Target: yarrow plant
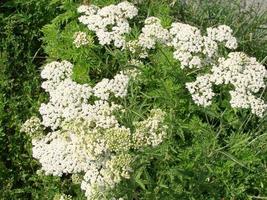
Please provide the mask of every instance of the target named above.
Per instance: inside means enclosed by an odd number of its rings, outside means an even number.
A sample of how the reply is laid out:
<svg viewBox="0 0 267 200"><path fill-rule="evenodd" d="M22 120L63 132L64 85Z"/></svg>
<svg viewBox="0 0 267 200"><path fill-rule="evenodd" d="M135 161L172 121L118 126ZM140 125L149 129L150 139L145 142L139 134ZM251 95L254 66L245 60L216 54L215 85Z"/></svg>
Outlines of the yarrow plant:
<svg viewBox="0 0 267 200"><path fill-rule="evenodd" d="M166 136L167 126L163 124L164 120L164 112L159 109L151 110L150 116L144 121L138 122L134 122L135 131L132 131L119 123L114 115L114 111L122 111L122 106L116 104L109 99L111 94L118 98L126 97L127 93L127 87L131 78L122 72L118 74L112 79L104 79L92 87L86 84L78 84L71 79L73 65L67 61L53 62L46 65L41 73L42 78L46 80L41 85L50 95L49 102L40 106L40 113L42 117L42 121L35 117L28 120L23 126L21 130L28 133L32 136L33 152L33 157L39 160L46 175L62 176L64 174L84 173L84 178L81 184L81 188L85 191L85 195L90 199L95 199L104 198L105 192L110 190L123 179L129 179L131 174L134 157L131 153L131 149L138 149L149 146L154 147L160 144ZM44 130L45 127L54 130L45 135ZM91 100L93 95L97 100ZM44 135L39 135L41 130Z"/></svg>
<svg viewBox="0 0 267 200"><path fill-rule="evenodd" d="M134 65L134 69L121 69L115 73L110 73L108 78L104 77L100 80L89 73L94 83L79 83L73 80L74 69L77 65L66 60L53 61L45 65L41 72L42 83L41 87L49 94L49 101L40 105L39 112L41 118L33 117L26 121L20 130L27 133L32 139L32 147L33 157L40 162L42 171L47 175L62 176L66 174L81 176L80 186L88 199L124 199L112 193L120 183L130 178L135 169L136 162L146 149L154 149L162 144L168 137L169 126L166 121L167 112L162 108L149 105L150 111L141 115L139 120L128 119L128 124L121 119L126 111L125 103L128 99L128 92L129 86L133 87L142 82L142 79L136 79L146 68L145 64L149 58L151 52L157 49L158 44L172 51L172 56L184 71L193 69L206 74L196 74L196 80L192 82L187 82L183 87L189 91L195 104L206 107L211 105L215 93L213 87L219 85L229 85L234 88L229 91L231 97L230 104L232 108L251 108L251 112L259 117L264 117L267 106L260 97L256 96L265 86L264 80L267 76L267 72L264 66L252 58L241 52L231 52L225 57L221 56L219 52L221 48L228 51L237 49L237 40L233 35L233 31L229 26L223 25L207 28L205 36L197 27L179 22L174 22L168 27L163 26L160 19L152 16L147 17L144 21L144 25L136 39L131 39L131 29L129 21L138 15L138 9L131 2L122 2L115 5L110 5L101 8L95 5L82 5L78 7L77 11L81 16L77 19L82 25L86 25L90 34L95 34L102 53L111 46L127 57L126 65ZM88 41L87 32L76 31L72 39L72 43L79 51L81 46L90 49L89 44L93 41ZM100 66L94 73L99 75L102 71ZM116 61L111 64L106 61L112 67L116 66ZM70 199L64 195L58 199ZM114 71L118 69L110 69Z"/></svg>

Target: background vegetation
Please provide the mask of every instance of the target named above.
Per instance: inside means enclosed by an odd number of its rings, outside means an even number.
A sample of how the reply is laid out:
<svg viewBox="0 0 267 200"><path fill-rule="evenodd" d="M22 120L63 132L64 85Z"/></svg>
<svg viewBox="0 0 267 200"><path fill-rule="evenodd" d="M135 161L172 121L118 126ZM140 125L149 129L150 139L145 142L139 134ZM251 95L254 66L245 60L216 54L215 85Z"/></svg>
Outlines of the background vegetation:
<svg viewBox="0 0 267 200"><path fill-rule="evenodd" d="M216 100L217 104L205 109L194 105L183 84L195 76L189 72L180 70L179 63L173 59L170 51L158 46L159 51L153 52L146 61L141 77L142 83L133 83L129 93L129 98L124 103L128 109L122 119L126 123L134 119L138 119L138 113L146 112L151 106L160 107L168 111L169 136L166 142L158 148L152 151L146 151L144 155L140 160L131 180L120 185L117 190L118 194L128 194L128 199L142 199L146 200L159 199L193 199L215 199L251 199L267 197L267 118L259 119L245 110L235 110L229 107L229 94L222 89ZM81 25L77 23L76 7L82 2L69 0L13 0L0 3L0 123L0 199L52 199L56 193L64 193L72 195L76 200L85 198L77 185L71 184L71 177L67 176L61 178L39 175L35 172L41 167L31 156L31 144L29 138L19 132L20 126L27 118L38 113L38 106L45 100L46 96L40 87L40 67L48 60L67 59L75 64L74 80L81 83L92 82L91 77L95 80L110 76L115 72L122 68L130 56L115 49L93 46L89 49L75 49L72 44L73 33L78 30L88 31ZM136 37L135 30L140 30L143 20L148 16L155 16L160 18L166 27L173 21L180 21L194 25L203 30L207 27L220 24L228 24L234 31L239 43L239 50L257 58L261 62L266 65L267 40L266 35L267 12L258 12L254 9L244 10L239 7L239 2L235 1L224 2L204 0L200 1L182 1L164 0L156 1L139 1L139 15L134 22L137 28L133 30L132 37ZM104 5L120 1L104 0L94 0L93 4ZM266 91L262 94L266 98ZM224 55L228 52L220 52Z"/></svg>

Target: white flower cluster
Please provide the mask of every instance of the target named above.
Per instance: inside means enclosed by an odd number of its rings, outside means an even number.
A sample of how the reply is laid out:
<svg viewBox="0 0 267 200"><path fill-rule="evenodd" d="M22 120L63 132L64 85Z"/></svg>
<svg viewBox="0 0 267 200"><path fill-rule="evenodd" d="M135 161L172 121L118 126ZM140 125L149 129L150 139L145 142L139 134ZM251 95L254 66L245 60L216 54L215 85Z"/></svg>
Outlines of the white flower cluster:
<svg viewBox="0 0 267 200"><path fill-rule="evenodd" d="M77 47L75 48L80 48L82 46L89 44L89 42L87 38L87 34L84 32L78 31L80 32L75 32L73 37L74 39L73 44Z"/></svg>
<svg viewBox="0 0 267 200"><path fill-rule="evenodd" d="M41 170L47 175L63 176L63 174L85 174L80 186L85 192L88 199L101 199L103 195L123 179L130 179L131 165L133 161L133 157L129 154L131 149L141 148L147 146L155 146L161 143L167 127L163 125L163 118L164 114L161 110L151 111L151 117L142 122L136 122L137 127L137 131L132 133L129 128L120 125L114 114L114 110L122 111L122 106L113 103L110 98L111 94L117 97L125 97L127 93L127 89L130 76L126 75L122 72L115 75L113 79L104 79L92 87L86 84L79 84L71 80L73 65L65 60L61 62L52 62L44 66L41 75L44 80L42 86L50 95L49 102L41 104L39 111L42 117L42 121L35 117L31 118L22 127L22 131L28 132L33 136L32 141L33 147L32 149L34 158L38 159L42 166ZM146 142L141 143L137 146L134 146L134 138L139 138L135 134L144 134L141 138ZM51 128L53 131L44 136L44 128ZM43 132L36 137L36 132ZM97 98L90 98L93 96Z"/></svg>
<svg viewBox="0 0 267 200"><path fill-rule="evenodd" d="M151 110L151 115L146 120L139 122L135 122L133 123L136 128L136 131L131 133L130 129L123 126L117 127L116 126L105 129L93 128L91 135L88 131L90 126L84 129L87 130L86 134L84 134L84 146L89 157L91 157L91 161L85 174L84 179L81 184L81 188L85 191L86 196L90 199L101 199L100 196L107 191L115 187L115 185L123 179L130 179L130 172L132 171L131 164L133 161L133 157L128 153L131 148L138 149L149 146L154 147L158 145L162 142L166 135L167 126L163 124L164 116L166 114L159 109ZM73 131L81 133L83 131L75 131L72 127L83 127L83 125L74 126L72 123L71 128Z"/></svg>
<svg viewBox="0 0 267 200"><path fill-rule="evenodd" d="M155 17L149 17L145 20L144 24L146 25L142 28L142 32L139 37L138 41L138 45L142 47L144 49L154 49L157 42L165 44L168 44L170 41L170 35L168 30L162 27L162 26L159 19Z"/></svg>
<svg viewBox="0 0 267 200"><path fill-rule="evenodd" d="M207 106L211 105L212 102L211 101L215 94L212 89L211 75L209 74L205 74L207 75L199 76L198 76L194 82L186 83L186 88L188 89L192 96L193 101L198 105L206 107Z"/></svg>
<svg viewBox="0 0 267 200"><path fill-rule="evenodd" d="M66 121L70 121L79 117L80 116L86 117L86 119L93 121L100 127L107 127L107 124L116 124L116 121L111 117L107 118L107 114L101 116L101 113L111 113L116 106L110 106L106 100L108 99L111 93L113 93L115 97L122 97L126 96L128 83L130 79L129 76L125 75L121 72L114 77L114 79L104 79L93 88L86 84L78 84L71 79L73 65L66 61L60 62L53 62L45 66L41 73L42 78L47 79L42 83L42 87L50 94L50 99L48 103L42 103L40 107L39 111L42 116L43 120L42 122L45 127L50 127L54 130L61 125L62 122ZM100 100L94 102L94 104L89 104L88 102L91 96L95 96L100 98Z"/></svg>
<svg viewBox="0 0 267 200"><path fill-rule="evenodd" d="M54 130L59 126L60 126L63 121L69 121L74 119L78 117L82 111L82 105L86 104L92 94L92 88L86 84L82 85L73 82L69 77L58 84L55 89L49 91L50 98L48 103L42 103L39 109L40 114L42 115L43 121L43 126L50 127Z"/></svg>
<svg viewBox="0 0 267 200"><path fill-rule="evenodd" d="M98 100L93 103L95 104L86 104L82 105L83 112L81 113L81 117L94 124L95 124L96 127L105 128L110 128L116 126L116 127L120 125L113 114L115 112L113 111L120 110L120 106L116 104L112 103L110 104L109 102L101 100Z"/></svg>
<svg viewBox="0 0 267 200"><path fill-rule="evenodd" d="M162 26L159 19L155 17L149 17L144 21L145 26L142 28L142 32L139 36L137 40L129 41L126 46L129 50L130 52L134 53L138 52L140 58L144 58L148 56L147 50L156 48L155 47L156 43L170 44L170 42L171 38L168 30L162 27Z"/></svg>
<svg viewBox="0 0 267 200"><path fill-rule="evenodd" d="M110 80L108 79L104 79L100 82L96 84L97 85L93 88L94 94L97 98L98 97L103 100L107 100L109 97L111 93L113 93L115 97L125 97L127 93L128 82L129 82L130 77L126 75L125 76L123 72L118 73L120 74L115 75L115 77L114 78Z"/></svg>
<svg viewBox="0 0 267 200"><path fill-rule="evenodd" d="M85 192L87 199L105 199L105 193L116 186L122 179L129 179L134 159L133 150L156 146L163 142L168 128L164 123L165 113L159 109L152 109L148 117L144 121L133 122L132 130L120 124L115 115L115 111L123 111L122 106L114 103L112 97L121 98L126 97L128 85L131 78L135 77L136 71L120 72L111 79L104 78L93 87L87 84L79 84L71 80L73 65L67 61L53 62L46 65L41 73L41 77L46 80L41 85L49 95L49 102L41 104L39 111L42 117L42 121L37 118L30 119L22 126L22 131L30 133L33 137L32 141L33 147L33 157L39 160L45 173L60 176L64 174L75 174L82 175L81 187ZM202 59L215 57L218 50L218 42L223 42L226 47L234 50L237 46L236 40L232 35L230 27L224 25L207 29L207 36L202 36L200 30L190 25L174 22L169 30L162 27L158 18L150 17L145 20L145 25L138 39L126 43L125 34L131 32L128 20L136 16L138 11L131 3L123 2L116 5L112 5L101 8L93 5L87 6L83 5L78 8L78 12L84 14L78 19L91 30L95 32L101 45L108 45L112 43L119 48L127 47L132 53L137 53L140 58L146 57L149 49L154 49L157 42L174 48L174 58L181 62L181 67L198 68L202 67ZM253 113L261 117L267 108L265 102L253 94L265 87L264 80L267 76L266 69L253 58L248 57L242 53L235 52L229 54L228 58L220 58L217 65L213 65L211 73L196 77L196 81L185 85L198 105L209 106L215 94L212 89L212 85L231 84L235 89L230 91L232 108L251 108ZM88 43L86 36L83 32L77 32L73 42L77 48ZM49 134L35 136L37 132L44 132L45 128L52 129ZM138 61L132 60L132 65L143 65Z"/></svg>
<svg viewBox="0 0 267 200"><path fill-rule="evenodd" d="M129 128L122 127L102 128L96 127L89 121L82 119L78 119L72 122L66 122L59 131L52 132L42 138L34 138L32 142L33 144L33 156L39 160L46 175L53 174L51 175L60 176L64 173L68 174L73 173L85 172L81 187L85 192L88 199L100 199L99 195L103 195L107 191L111 189L123 179L130 179L131 165L133 161L133 157L128 153L131 148L140 148L148 146L156 146L160 144L165 136L167 127L162 123L164 114L160 109L151 110L151 116L147 119L140 122L136 122L136 132L131 133Z"/></svg>
<svg viewBox="0 0 267 200"><path fill-rule="evenodd" d="M163 140L166 136L166 134L168 127L163 123L165 115L165 114L162 110L158 109L152 109L149 116L146 120L134 123L135 127L135 132L133 136L133 144L135 148L139 148L145 146L150 146L154 147L159 145Z"/></svg>
<svg viewBox="0 0 267 200"><path fill-rule="evenodd" d="M236 38L232 34L232 30L229 26L223 25L219 26L215 28L207 28L207 36L202 36L199 29L190 25L181 23L173 23L170 32L172 36L172 45L175 49L174 54L174 58L180 61L182 68L186 67L193 68L202 68L201 56L205 56L212 57L217 53L218 47L217 42L225 42L225 46L230 49L237 49L237 42Z"/></svg>
<svg viewBox="0 0 267 200"><path fill-rule="evenodd" d="M125 46L125 34L130 32L130 28L129 23L126 19L131 19L137 15L138 11L136 7L132 4L126 1L120 3L116 5L111 5L101 8L96 7L98 6L91 5L89 6L83 5L78 8L78 12L85 14L79 17L79 21L84 24L87 25L88 29L95 32L101 45L109 45L112 41L116 47L120 48Z"/></svg>
<svg viewBox="0 0 267 200"><path fill-rule="evenodd" d="M41 78L47 80L42 83L42 88L47 92L53 91L58 85L59 84L64 80L71 77L72 76L72 72L73 66L70 62L66 61L58 62L54 61L46 65L45 66L43 70L41 72Z"/></svg>
<svg viewBox="0 0 267 200"><path fill-rule="evenodd" d="M252 112L253 113L260 117L262 117L267 108L267 106L262 99L258 98L254 94L259 92L261 88L265 88L264 78L267 78L267 71L264 66L257 62L255 58L248 57L247 55L241 52L233 52L228 55L228 58L219 58L219 65L214 65L211 70L212 73L197 77L196 81L192 83L187 83L186 85L189 91L192 95L194 101L199 105L207 106L211 104L211 98L215 95L212 89L212 85L230 84L234 86L234 90L230 91L231 98L230 103L233 108L251 108Z"/></svg>
<svg viewBox="0 0 267 200"><path fill-rule="evenodd" d="M148 54L147 50L155 48L156 43L163 44L174 48L174 52L173 54L174 58L180 61L182 69L186 67L193 68L202 68L202 59L206 57L210 58L217 54L218 48L218 42L225 43L225 46L230 49L237 49L237 42L236 38L232 34L232 30L229 26L223 25L219 26L215 28L207 28L207 36L202 36L201 31L196 27L186 24L182 23L174 22L169 30L162 27L161 23L159 19L155 17L148 17L145 21L145 25L142 29L142 32L139 36L137 40L128 41L126 46L129 51L134 54L137 53L140 58L146 58Z"/></svg>
<svg viewBox="0 0 267 200"><path fill-rule="evenodd" d="M188 65L190 69L191 68L195 67L197 68L201 67L201 61L199 57L195 55L194 57L193 55L201 52L202 48L202 39L203 39L200 31L198 28L191 26L187 24L179 23L173 23L170 30L170 34L172 35L172 45L175 49L174 54L174 58L180 61L181 63L181 68L183 68Z"/></svg>
<svg viewBox="0 0 267 200"><path fill-rule="evenodd" d="M80 147L80 142L81 144L80 138L73 133L64 133L64 134L60 131L56 131L50 133L43 138L33 139L32 142L33 146L32 150L34 158L38 159L42 166L41 170L42 169L45 173L47 175L61 176L63 173L67 174L72 173L76 173L81 172L87 167L87 163L89 160L88 156L84 154L85 150Z"/></svg>
<svg viewBox="0 0 267 200"><path fill-rule="evenodd" d="M226 47L230 49L236 49L237 47L237 41L235 37L233 35L233 30L228 26L225 25L221 25L215 28L207 28L207 37L211 40L220 42L224 42Z"/></svg>

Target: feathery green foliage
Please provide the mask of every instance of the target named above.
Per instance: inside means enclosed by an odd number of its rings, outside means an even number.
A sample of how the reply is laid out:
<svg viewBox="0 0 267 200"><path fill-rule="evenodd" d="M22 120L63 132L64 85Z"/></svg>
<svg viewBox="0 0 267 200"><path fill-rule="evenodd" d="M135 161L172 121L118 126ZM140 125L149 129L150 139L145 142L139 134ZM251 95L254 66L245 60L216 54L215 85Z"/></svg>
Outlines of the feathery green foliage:
<svg viewBox="0 0 267 200"><path fill-rule="evenodd" d="M136 168L131 179L120 184L114 192L129 199L151 200L155 199L168 200L183 199L187 200L248 199L255 197L267 197L267 130L267 117L260 119L252 115L250 111L233 109L229 105L229 94L221 87L212 107L202 108L195 105L185 87L185 83L194 79L195 75L188 71L181 70L177 61L173 59L171 51L158 45L157 51L153 51L145 62L140 79L130 85L127 99L121 100L127 111L119 117L121 121L126 124L139 120L141 116L153 107L160 107L167 112L168 138L162 145L152 150L144 150L143 155L136 162ZM40 88L40 67L46 62L54 60L68 60L74 64L74 73L73 78L76 82L93 84L103 78L110 78L120 70L131 67L127 63L132 56L111 46L103 47L95 42L77 49L73 44L73 34L77 31L86 31L92 41L97 41L94 35L84 26L78 22L76 9L80 2L68 0L31 0L26 3L22 0L14 0L1 5L0 24L1 48L0 63L0 156L0 199L53 199L54 195L62 192L72 195L74 199L84 199L83 193L77 185L71 183L71 177L67 176L59 178L37 175L38 163L31 156L31 145L27 137L19 132L20 125L30 116L37 114L40 103L45 101L46 96ZM239 44L239 50L255 57L265 65L267 61L266 56L267 48L266 27L267 13L258 13L253 10L242 10L236 1L228 3L217 1L183 1L164 0L156 1L148 0L139 4L139 14L132 22L133 30L128 37L136 38L147 16L156 16L162 20L163 26L168 27L174 21L181 21L198 27L202 30L208 27L223 24L229 25L233 29ZM121 1L108 0L93 0L93 4L102 6ZM224 56L228 52L219 52ZM263 92L265 99L267 94Z"/></svg>

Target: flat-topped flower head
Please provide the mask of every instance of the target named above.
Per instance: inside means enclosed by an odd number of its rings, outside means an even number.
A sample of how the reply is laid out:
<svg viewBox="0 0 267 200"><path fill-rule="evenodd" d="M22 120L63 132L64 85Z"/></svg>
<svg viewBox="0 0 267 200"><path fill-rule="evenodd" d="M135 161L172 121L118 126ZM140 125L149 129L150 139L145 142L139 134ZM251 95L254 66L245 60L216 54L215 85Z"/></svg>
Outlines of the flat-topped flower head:
<svg viewBox="0 0 267 200"><path fill-rule="evenodd" d="M212 97L215 95L212 88L212 85L230 84L235 87L230 92L231 98L230 103L233 108L251 108L252 113L262 118L267 108L267 106L262 99L258 98L255 94L259 92L262 89L266 87L264 80L267 76L267 71L264 66L257 62L255 58L249 57L245 54L241 52L233 52L228 54L228 58L220 58L218 61L218 65L212 65L211 73L206 75L198 76L195 82L185 84L191 95L196 104L204 106L210 105Z"/></svg>
<svg viewBox="0 0 267 200"><path fill-rule="evenodd" d="M95 32L99 41L100 45L109 45L112 43L119 48L125 47L126 42L125 39L125 34L129 33L131 29L128 22L128 19L131 19L137 15L138 11L136 7L132 4L126 1L120 3L116 5L111 5L101 8L92 5L88 6L80 6L77 11L84 14L79 19L80 22L87 25L88 29Z"/></svg>

